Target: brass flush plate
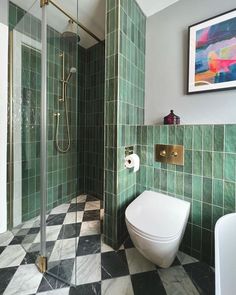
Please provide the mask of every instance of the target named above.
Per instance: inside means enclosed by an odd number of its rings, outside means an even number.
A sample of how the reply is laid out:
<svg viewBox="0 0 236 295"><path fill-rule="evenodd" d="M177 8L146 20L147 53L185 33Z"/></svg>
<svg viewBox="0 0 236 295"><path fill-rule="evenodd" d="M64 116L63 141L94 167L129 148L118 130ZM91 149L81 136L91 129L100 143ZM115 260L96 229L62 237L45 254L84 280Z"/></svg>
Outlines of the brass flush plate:
<svg viewBox="0 0 236 295"><path fill-rule="evenodd" d="M155 147L155 160L158 162L166 163L171 164L179 165L183 166L184 164L184 146L180 145L168 145L156 144Z"/></svg>

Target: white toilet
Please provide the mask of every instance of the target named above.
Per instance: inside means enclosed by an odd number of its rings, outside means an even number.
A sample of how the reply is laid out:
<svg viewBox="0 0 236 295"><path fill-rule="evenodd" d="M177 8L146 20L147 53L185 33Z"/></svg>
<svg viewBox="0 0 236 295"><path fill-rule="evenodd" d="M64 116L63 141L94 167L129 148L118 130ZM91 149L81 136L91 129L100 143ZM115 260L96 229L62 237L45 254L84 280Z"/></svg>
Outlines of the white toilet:
<svg viewBox="0 0 236 295"><path fill-rule="evenodd" d="M140 195L127 207L125 214L126 225L132 241L136 248L148 259L160 267L166 268L170 266L174 260L176 255L184 233L189 215L190 209L190 203L182 200L159 193L149 191L145 191Z"/></svg>

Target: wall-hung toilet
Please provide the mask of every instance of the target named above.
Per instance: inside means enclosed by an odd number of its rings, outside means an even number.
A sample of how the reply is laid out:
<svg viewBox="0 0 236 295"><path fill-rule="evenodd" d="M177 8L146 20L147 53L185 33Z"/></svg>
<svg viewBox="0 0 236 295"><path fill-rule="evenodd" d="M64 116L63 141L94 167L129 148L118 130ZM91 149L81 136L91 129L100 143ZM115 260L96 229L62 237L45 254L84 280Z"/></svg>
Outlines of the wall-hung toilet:
<svg viewBox="0 0 236 295"><path fill-rule="evenodd" d="M132 241L136 248L148 259L160 267L166 268L170 266L174 260L176 255L184 233L189 215L190 209L190 203L185 201L162 194L150 191L145 191L140 195L127 207L125 214L126 225Z"/></svg>

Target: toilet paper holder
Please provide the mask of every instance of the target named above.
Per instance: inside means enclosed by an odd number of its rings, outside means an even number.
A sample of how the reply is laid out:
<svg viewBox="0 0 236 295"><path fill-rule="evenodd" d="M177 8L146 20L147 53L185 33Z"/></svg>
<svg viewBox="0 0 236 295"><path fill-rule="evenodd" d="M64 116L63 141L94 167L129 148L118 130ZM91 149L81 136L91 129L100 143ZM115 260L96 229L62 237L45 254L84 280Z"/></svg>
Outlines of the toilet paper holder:
<svg viewBox="0 0 236 295"><path fill-rule="evenodd" d="M129 155L134 153L134 146L126 146L125 149L125 157Z"/></svg>

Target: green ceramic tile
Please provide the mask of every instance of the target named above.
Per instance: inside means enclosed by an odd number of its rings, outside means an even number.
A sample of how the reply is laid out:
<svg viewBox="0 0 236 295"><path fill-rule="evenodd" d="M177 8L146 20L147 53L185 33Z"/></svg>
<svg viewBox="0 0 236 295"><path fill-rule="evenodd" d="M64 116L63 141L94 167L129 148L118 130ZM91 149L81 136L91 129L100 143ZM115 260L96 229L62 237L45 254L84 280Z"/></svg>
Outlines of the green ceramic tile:
<svg viewBox="0 0 236 295"><path fill-rule="evenodd" d="M154 187L155 189L159 189L160 187L160 172L161 174L160 169L154 169Z"/></svg>
<svg viewBox="0 0 236 295"><path fill-rule="evenodd" d="M235 145L236 139L236 125L232 125L233 124L229 125L225 125L225 151L227 152L231 152L235 153L236 151L236 143Z"/></svg>
<svg viewBox="0 0 236 295"><path fill-rule="evenodd" d="M205 202L211 204L212 202L212 179L208 178L203 178L203 202Z"/></svg>
<svg viewBox="0 0 236 295"><path fill-rule="evenodd" d="M203 126L202 131L203 129L203 150L212 151L213 143L213 126L211 125L205 125L207 126Z"/></svg>
<svg viewBox="0 0 236 295"><path fill-rule="evenodd" d="M152 126L148 126L147 129L147 144L151 145L152 143L153 145L153 127Z"/></svg>
<svg viewBox="0 0 236 295"><path fill-rule="evenodd" d="M184 126L176 126L176 144L181 145L185 144L184 143Z"/></svg>
<svg viewBox="0 0 236 295"><path fill-rule="evenodd" d="M147 148L147 165L152 166L153 166L154 158L154 149L153 145L149 146Z"/></svg>
<svg viewBox="0 0 236 295"><path fill-rule="evenodd" d="M169 138L168 143L171 144L175 144L175 136L176 130L175 126L169 126Z"/></svg>
<svg viewBox="0 0 236 295"><path fill-rule="evenodd" d="M144 166L142 166L140 170L140 182L141 184L145 184L146 186L146 167Z"/></svg>
<svg viewBox="0 0 236 295"><path fill-rule="evenodd" d="M169 171L167 173L167 189L168 193L175 193L175 172Z"/></svg>
<svg viewBox="0 0 236 295"><path fill-rule="evenodd" d="M201 249L201 238L202 240L201 233L201 228L198 226L193 225L192 228L192 248L195 250L200 251Z"/></svg>
<svg viewBox="0 0 236 295"><path fill-rule="evenodd" d="M198 151L193 151L193 174L200 175L202 175L202 152Z"/></svg>
<svg viewBox="0 0 236 295"><path fill-rule="evenodd" d="M211 230L212 228L212 206L208 204L204 203L203 202L202 213L202 226L203 228Z"/></svg>
<svg viewBox="0 0 236 295"><path fill-rule="evenodd" d="M222 125L215 125L214 128L214 151L224 151L224 126Z"/></svg>
<svg viewBox="0 0 236 295"><path fill-rule="evenodd" d="M201 226L202 222L202 202L197 201L193 200L192 205L192 223L195 225Z"/></svg>
<svg viewBox="0 0 236 295"><path fill-rule="evenodd" d="M214 227L218 219L223 216L223 208L221 207L213 206L213 216L212 223L213 227Z"/></svg>
<svg viewBox="0 0 236 295"><path fill-rule="evenodd" d="M150 167L147 167L146 169L147 177L146 181L147 185L147 188L151 188L154 187L154 168Z"/></svg>
<svg viewBox="0 0 236 295"><path fill-rule="evenodd" d="M214 179L213 182L213 204L219 206L223 207L223 199L224 195L223 186L223 182L222 180Z"/></svg>
<svg viewBox="0 0 236 295"><path fill-rule="evenodd" d="M12 3L10 3L9 6L9 23L14 27L17 23L17 10L16 6Z"/></svg>
<svg viewBox="0 0 236 295"><path fill-rule="evenodd" d="M141 165L146 165L147 163L147 146L141 146L141 158L140 156Z"/></svg>
<svg viewBox="0 0 236 295"><path fill-rule="evenodd" d="M232 210L235 210L235 183L231 182L224 182L224 208Z"/></svg>
<svg viewBox="0 0 236 295"><path fill-rule="evenodd" d="M206 229L203 229L202 232L202 237L201 254L201 260L205 261L206 263L210 265L211 261L211 257L212 241L212 232Z"/></svg>
<svg viewBox="0 0 236 295"><path fill-rule="evenodd" d="M184 145L186 149L192 149L193 141L193 126L184 126Z"/></svg>
<svg viewBox="0 0 236 295"><path fill-rule="evenodd" d="M185 234L184 233L183 241L185 245L185 247L191 247L192 233L191 229L191 225L188 223L186 227Z"/></svg>
<svg viewBox="0 0 236 295"><path fill-rule="evenodd" d="M137 144L142 144L142 126L137 126Z"/></svg>
<svg viewBox="0 0 236 295"><path fill-rule="evenodd" d="M160 143L163 144L168 144L168 126L160 126Z"/></svg>
<svg viewBox="0 0 236 295"><path fill-rule="evenodd" d="M117 28L117 11L115 8L113 9L108 12L107 21L107 32L112 32L116 30Z"/></svg>
<svg viewBox="0 0 236 295"><path fill-rule="evenodd" d="M230 154L226 153L225 155L224 164L224 179L228 181L236 181L236 154Z"/></svg>
<svg viewBox="0 0 236 295"><path fill-rule="evenodd" d="M218 152L214 152L213 155L213 176L216 178L222 179L223 177L223 171L224 167L223 162L223 153Z"/></svg>
<svg viewBox="0 0 236 295"><path fill-rule="evenodd" d="M232 213L235 213L235 211L231 209L229 209L223 208L223 213L224 215Z"/></svg>
<svg viewBox="0 0 236 295"><path fill-rule="evenodd" d="M147 144L147 126L143 126L142 129L142 144L145 145Z"/></svg>
<svg viewBox="0 0 236 295"><path fill-rule="evenodd" d="M192 198L192 175L186 174L184 174L184 196L191 198Z"/></svg>
<svg viewBox="0 0 236 295"><path fill-rule="evenodd" d="M161 170L161 179L160 177L161 181L161 190L163 191L167 191L167 171L163 170Z"/></svg>
<svg viewBox="0 0 236 295"><path fill-rule="evenodd" d="M191 174L192 174L192 151L188 150L185 150L184 157L184 172Z"/></svg>
<svg viewBox="0 0 236 295"><path fill-rule="evenodd" d="M184 170L184 166L180 165L176 165L176 171L181 172L185 171Z"/></svg>
<svg viewBox="0 0 236 295"><path fill-rule="evenodd" d="M194 150L202 150L202 126L194 125L194 131L193 146Z"/></svg>
<svg viewBox="0 0 236 295"><path fill-rule="evenodd" d="M160 126L155 126L153 127L154 129L154 144L160 143Z"/></svg>
<svg viewBox="0 0 236 295"><path fill-rule="evenodd" d="M183 194L183 173L176 172L176 186L175 184L176 190L176 194L182 196Z"/></svg>
<svg viewBox="0 0 236 295"><path fill-rule="evenodd" d="M203 186L203 179L202 177L193 175L193 181L192 185L193 195L193 199L198 200L202 200Z"/></svg>
<svg viewBox="0 0 236 295"><path fill-rule="evenodd" d="M172 164L167 164L167 170L172 171L176 171L176 165Z"/></svg>
<svg viewBox="0 0 236 295"><path fill-rule="evenodd" d="M203 152L203 176L208 177L212 177L212 153L208 152Z"/></svg>
<svg viewBox="0 0 236 295"><path fill-rule="evenodd" d="M161 168L163 169L167 169L167 164L165 163L161 163Z"/></svg>

